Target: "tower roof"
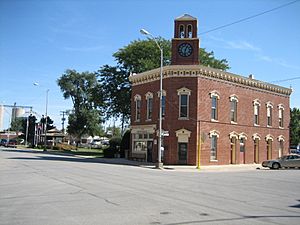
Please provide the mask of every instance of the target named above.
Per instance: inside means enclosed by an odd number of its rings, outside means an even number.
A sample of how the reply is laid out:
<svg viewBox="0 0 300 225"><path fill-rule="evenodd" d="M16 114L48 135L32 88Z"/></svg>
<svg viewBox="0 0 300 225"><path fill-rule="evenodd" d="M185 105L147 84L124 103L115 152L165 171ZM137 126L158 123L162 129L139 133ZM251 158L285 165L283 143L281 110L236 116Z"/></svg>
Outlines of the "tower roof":
<svg viewBox="0 0 300 225"><path fill-rule="evenodd" d="M176 18L175 20L177 21L192 20L196 20L198 19L188 14L183 14L183 15Z"/></svg>

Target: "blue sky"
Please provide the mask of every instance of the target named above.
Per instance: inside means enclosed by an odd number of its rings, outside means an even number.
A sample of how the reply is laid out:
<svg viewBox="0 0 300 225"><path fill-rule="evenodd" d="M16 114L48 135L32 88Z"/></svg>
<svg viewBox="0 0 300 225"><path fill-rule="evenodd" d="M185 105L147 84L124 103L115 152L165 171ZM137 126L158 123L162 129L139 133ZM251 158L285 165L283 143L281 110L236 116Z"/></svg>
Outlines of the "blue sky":
<svg viewBox="0 0 300 225"><path fill-rule="evenodd" d="M206 31L279 6L290 2L293 0L254 0L250 1L234 0L183 0L149 0L108 0L104 1L88 0L0 0L0 104L12 105L15 101L18 105L28 105L41 115L45 113L46 90L50 88L49 95L48 114L53 119L58 128L61 128L60 111L72 108L71 100L64 100L56 81L67 69L74 69L80 72L85 71L94 71L104 64L115 65L112 54L122 47L137 39L144 39L139 30L144 27L154 35L169 39L173 37L174 18L186 13L198 18L198 31L200 39L200 46L214 52L217 59L227 58L231 67L230 72L245 76L252 74L258 79L269 82L282 81L274 83L289 88L291 84L294 91L291 97L291 107L300 108L300 78L287 81L282 80L300 77L300 13L300 1L258 17L228 27L204 34L200 34ZM8 113L5 113L5 129L8 125ZM38 82L40 86L34 86L33 82Z"/></svg>

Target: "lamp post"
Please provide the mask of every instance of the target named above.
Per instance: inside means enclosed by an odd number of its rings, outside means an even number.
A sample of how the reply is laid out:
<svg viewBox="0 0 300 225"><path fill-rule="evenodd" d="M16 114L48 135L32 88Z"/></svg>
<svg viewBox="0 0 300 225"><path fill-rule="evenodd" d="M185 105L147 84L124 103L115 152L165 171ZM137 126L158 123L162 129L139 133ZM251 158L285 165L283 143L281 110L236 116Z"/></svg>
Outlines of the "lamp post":
<svg viewBox="0 0 300 225"><path fill-rule="evenodd" d="M48 106L48 97L49 89L47 89L46 92L46 101L45 116L45 131L44 146L44 151L47 151L47 120L48 114L47 116Z"/></svg>
<svg viewBox="0 0 300 225"><path fill-rule="evenodd" d="M45 114L45 122L44 137L44 151L47 151L47 135L46 137L47 133L47 125L48 109L48 94L50 90L51 89L46 89L46 99ZM39 83L36 82L32 84L35 86L39 86Z"/></svg>
<svg viewBox="0 0 300 225"><path fill-rule="evenodd" d="M162 142L162 102L162 90L163 70L163 50L161 46L158 43L155 37L145 29L141 29L140 32L144 35L150 36L152 40L154 40L161 53L160 58L160 83L159 100L160 104L159 105L159 126L158 145L158 161L156 167L160 169L163 168L163 164L161 160Z"/></svg>

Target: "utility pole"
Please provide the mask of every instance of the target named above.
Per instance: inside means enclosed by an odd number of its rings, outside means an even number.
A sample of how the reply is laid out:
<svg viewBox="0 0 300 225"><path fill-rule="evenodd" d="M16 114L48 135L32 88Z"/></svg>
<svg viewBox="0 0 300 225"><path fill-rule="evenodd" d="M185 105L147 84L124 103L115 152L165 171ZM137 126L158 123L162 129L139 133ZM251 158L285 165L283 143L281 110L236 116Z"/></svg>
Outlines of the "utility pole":
<svg viewBox="0 0 300 225"><path fill-rule="evenodd" d="M65 131L64 124L66 119L65 116L67 113L67 111L59 111L62 113L59 115L62 115L62 120L61 118L62 122L62 132L65 133Z"/></svg>

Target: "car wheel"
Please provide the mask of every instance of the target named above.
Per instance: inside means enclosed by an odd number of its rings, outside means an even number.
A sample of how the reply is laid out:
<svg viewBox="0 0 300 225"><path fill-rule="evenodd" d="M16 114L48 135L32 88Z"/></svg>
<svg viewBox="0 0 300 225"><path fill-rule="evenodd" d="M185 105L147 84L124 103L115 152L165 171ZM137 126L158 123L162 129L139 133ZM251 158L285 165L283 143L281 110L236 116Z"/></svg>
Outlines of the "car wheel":
<svg viewBox="0 0 300 225"><path fill-rule="evenodd" d="M272 169L279 169L280 168L280 164L278 163L273 163L272 165Z"/></svg>

